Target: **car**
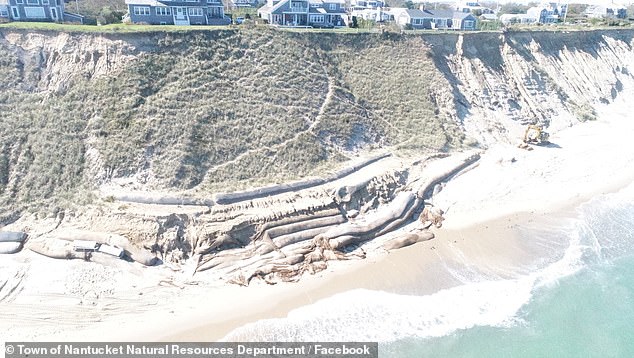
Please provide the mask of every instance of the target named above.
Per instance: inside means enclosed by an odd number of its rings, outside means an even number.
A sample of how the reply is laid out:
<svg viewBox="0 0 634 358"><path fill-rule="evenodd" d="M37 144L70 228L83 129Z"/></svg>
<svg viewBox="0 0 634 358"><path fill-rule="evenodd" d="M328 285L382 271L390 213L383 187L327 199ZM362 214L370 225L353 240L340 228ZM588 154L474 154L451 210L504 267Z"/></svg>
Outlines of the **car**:
<svg viewBox="0 0 634 358"><path fill-rule="evenodd" d="M234 21L235 24L239 24L238 25L243 23L245 19L244 17L237 17Z"/></svg>

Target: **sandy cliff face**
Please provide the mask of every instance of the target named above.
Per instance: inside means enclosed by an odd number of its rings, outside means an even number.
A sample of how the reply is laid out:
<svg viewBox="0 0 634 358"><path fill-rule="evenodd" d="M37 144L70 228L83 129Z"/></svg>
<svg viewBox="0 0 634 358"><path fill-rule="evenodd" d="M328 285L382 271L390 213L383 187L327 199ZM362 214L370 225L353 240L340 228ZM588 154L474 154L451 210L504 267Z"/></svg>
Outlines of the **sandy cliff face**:
<svg viewBox="0 0 634 358"><path fill-rule="evenodd" d="M461 120L467 133L484 143L502 139L516 140L521 129L517 125L537 122L548 125L553 130L594 118L593 105L599 102L608 103L614 100L626 85L633 86L631 71L634 61L632 49L632 31L627 30L614 31L531 32L485 33L462 35L430 36L426 39L433 44L434 62L451 84L456 113Z"/></svg>
<svg viewBox="0 0 634 358"><path fill-rule="evenodd" d="M17 31L3 31L0 35L0 43L18 58L16 65L20 69L21 81L24 88L33 91L60 91L66 89L77 76L87 78L102 76L117 71L128 61L134 60L139 54L137 47L141 44L133 38L123 39L107 36L98 36L83 34Z"/></svg>

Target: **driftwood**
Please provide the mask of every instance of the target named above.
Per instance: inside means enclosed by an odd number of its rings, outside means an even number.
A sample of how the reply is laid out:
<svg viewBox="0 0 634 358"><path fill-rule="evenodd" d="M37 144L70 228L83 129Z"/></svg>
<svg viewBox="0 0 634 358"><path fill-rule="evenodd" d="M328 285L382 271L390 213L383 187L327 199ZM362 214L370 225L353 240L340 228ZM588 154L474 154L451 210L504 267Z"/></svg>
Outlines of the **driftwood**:
<svg viewBox="0 0 634 358"><path fill-rule="evenodd" d="M441 209L430 205L426 205L423 210L419 218L420 222L428 226L434 225L439 229L442 225L444 211Z"/></svg>
<svg viewBox="0 0 634 358"><path fill-rule="evenodd" d="M423 231L419 232L413 233L408 233L395 238L388 241L383 244L383 248L389 251L402 248L414 244L418 242L426 241L430 240L434 238L434 234L428 231Z"/></svg>

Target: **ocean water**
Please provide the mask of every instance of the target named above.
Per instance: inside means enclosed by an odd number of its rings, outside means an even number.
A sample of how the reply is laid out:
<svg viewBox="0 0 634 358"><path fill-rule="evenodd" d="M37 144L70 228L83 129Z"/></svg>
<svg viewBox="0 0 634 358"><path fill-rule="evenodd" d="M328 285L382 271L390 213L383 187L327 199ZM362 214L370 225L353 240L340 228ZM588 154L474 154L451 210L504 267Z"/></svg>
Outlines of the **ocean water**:
<svg viewBox="0 0 634 358"><path fill-rule="evenodd" d="M286 318L258 321L239 328L227 336L226 340L298 341L380 341L380 357L634 357L634 184L617 193L600 196L579 206L574 214L539 228L527 227L523 233L524 237L546 248L530 267L518 267L516 276L503 278L470 273L462 278L463 284L428 295L409 295L367 290L354 290L342 293L290 312ZM452 268L451 272L460 277L459 268Z"/></svg>

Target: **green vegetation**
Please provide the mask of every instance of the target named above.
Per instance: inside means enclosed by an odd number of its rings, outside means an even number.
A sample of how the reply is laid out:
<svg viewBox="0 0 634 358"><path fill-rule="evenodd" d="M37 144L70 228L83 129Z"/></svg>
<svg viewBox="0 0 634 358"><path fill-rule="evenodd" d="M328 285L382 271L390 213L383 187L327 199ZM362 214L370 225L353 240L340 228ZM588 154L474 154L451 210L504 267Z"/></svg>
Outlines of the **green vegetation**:
<svg viewBox="0 0 634 358"><path fill-rule="evenodd" d="M434 100L437 87L446 81L425 53L421 38L390 33L345 34L280 31L253 29L155 33L151 36L118 35L116 40L133 41L138 51L134 60L118 63L105 75L92 77L90 73L70 67L62 74L64 86L47 88L50 78L42 59L56 59L59 54L25 51L0 41L0 139L0 206L5 214L29 208L50 212L90 202L92 190L109 180L143 174L148 188L196 190L200 195L250 186L297 179L308 175L318 175L362 151L387 146L417 153L460 147L463 135L456 122L438 113ZM77 49L76 61L90 63L106 56L102 45L94 48ZM111 32L124 31L130 27L119 25L99 27ZM96 35L75 33L70 36L89 38ZM64 27L49 24L47 29Z"/></svg>

